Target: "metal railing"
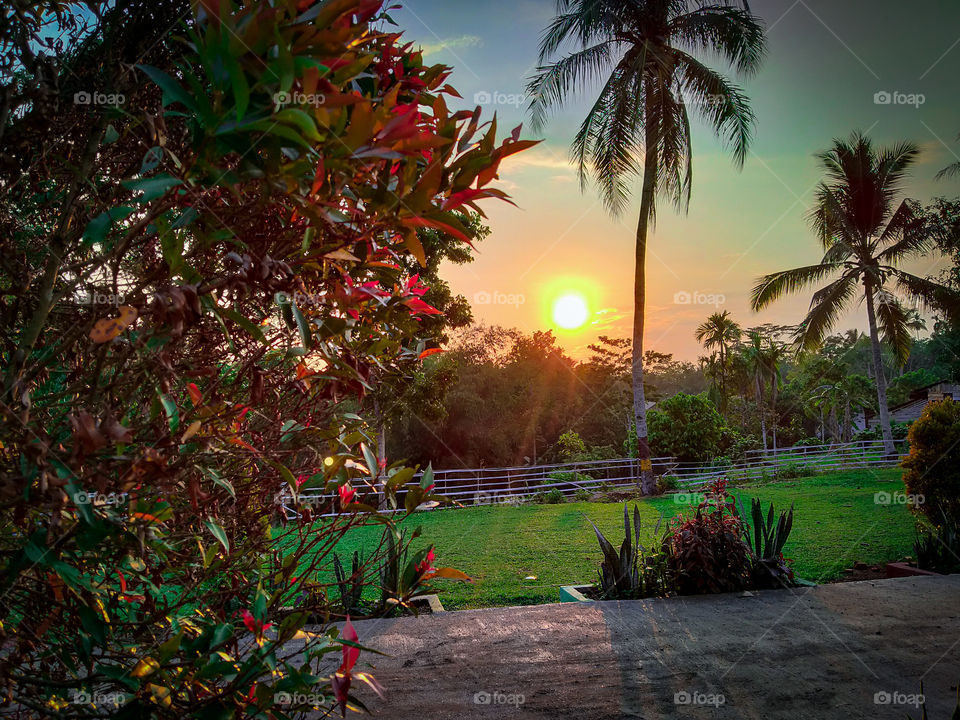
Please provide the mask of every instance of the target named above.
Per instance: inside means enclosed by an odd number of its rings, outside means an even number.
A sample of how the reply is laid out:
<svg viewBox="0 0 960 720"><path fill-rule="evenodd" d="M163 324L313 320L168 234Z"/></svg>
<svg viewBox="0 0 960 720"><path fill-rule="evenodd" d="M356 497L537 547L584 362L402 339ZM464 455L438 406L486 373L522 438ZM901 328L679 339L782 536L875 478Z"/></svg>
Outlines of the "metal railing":
<svg viewBox="0 0 960 720"><path fill-rule="evenodd" d="M635 458L613 459L511 467L434 470L434 493L449 498L454 504L437 506L448 507L518 503L556 489L567 498L583 491L588 493L637 487L640 475L639 461ZM722 476L734 482L781 477L799 477L805 473L874 467L891 467L899 463L899 456L886 456L881 440L747 451L743 460L735 462L681 463L670 457L652 459L655 476L671 479L680 486L692 488L702 486ZM317 508L317 516L337 515L337 494L305 492L299 496L301 504ZM358 500L377 507L381 494L371 489L358 488ZM297 516L288 489L283 488L278 497L288 518ZM905 451L905 441L898 444L898 453ZM401 490L399 500L402 508L405 493ZM415 481L422 479L422 473L417 473Z"/></svg>

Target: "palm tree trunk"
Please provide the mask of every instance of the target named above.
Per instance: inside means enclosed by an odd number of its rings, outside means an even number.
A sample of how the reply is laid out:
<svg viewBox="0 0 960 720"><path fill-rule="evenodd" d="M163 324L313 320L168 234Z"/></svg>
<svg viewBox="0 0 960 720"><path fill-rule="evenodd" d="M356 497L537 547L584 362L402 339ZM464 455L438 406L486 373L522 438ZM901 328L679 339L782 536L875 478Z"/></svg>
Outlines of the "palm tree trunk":
<svg viewBox="0 0 960 720"><path fill-rule="evenodd" d="M879 420L885 453L889 456L895 455L896 451L892 436L887 398L886 381L882 365L882 352L877 329L873 293L869 282L864 282L869 330L872 349L873 363L877 388L879 411Z"/></svg>
<svg viewBox="0 0 960 720"><path fill-rule="evenodd" d="M643 344L645 301L645 260L648 226L652 214L658 169L658 128L651 118L652 100L648 91L646 101L645 154L640 213L636 234L633 331L632 346L632 377L634 414L638 445L638 457L640 464L640 490L645 495L652 495L656 490L649 445L643 377Z"/></svg>
<svg viewBox="0 0 960 720"><path fill-rule="evenodd" d="M759 374L755 376L757 400L758 408L760 419L764 453L768 450L765 418L763 397L762 386Z"/></svg>
<svg viewBox="0 0 960 720"><path fill-rule="evenodd" d="M851 439L851 404L848 398L845 403L844 412L844 422L842 442L849 443Z"/></svg>

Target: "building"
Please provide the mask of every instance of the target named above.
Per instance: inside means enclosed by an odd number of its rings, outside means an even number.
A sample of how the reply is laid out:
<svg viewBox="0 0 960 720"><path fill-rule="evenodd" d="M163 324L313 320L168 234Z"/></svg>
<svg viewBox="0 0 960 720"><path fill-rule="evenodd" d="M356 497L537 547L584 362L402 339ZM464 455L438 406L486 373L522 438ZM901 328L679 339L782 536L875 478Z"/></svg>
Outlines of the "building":
<svg viewBox="0 0 960 720"><path fill-rule="evenodd" d="M909 423L918 419L928 403L937 401L947 398L960 400L960 384L951 383L946 381L941 381L912 391L907 401L890 409L891 421L897 423ZM869 410L866 417L866 426L872 429L878 425L879 417ZM864 415L860 413L853 424L858 430L864 427Z"/></svg>

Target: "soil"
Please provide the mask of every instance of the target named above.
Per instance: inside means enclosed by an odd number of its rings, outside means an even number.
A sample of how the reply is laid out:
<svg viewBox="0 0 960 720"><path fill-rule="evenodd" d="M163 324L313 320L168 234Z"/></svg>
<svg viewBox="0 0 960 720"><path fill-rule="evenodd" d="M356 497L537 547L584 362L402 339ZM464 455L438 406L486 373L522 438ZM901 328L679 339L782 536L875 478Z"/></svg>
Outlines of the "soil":
<svg viewBox="0 0 960 720"><path fill-rule="evenodd" d="M835 580L826 581L829 583L840 583L870 580L884 579L887 577L885 564L868 565L859 561L851 568L847 568L842 571L843 575Z"/></svg>

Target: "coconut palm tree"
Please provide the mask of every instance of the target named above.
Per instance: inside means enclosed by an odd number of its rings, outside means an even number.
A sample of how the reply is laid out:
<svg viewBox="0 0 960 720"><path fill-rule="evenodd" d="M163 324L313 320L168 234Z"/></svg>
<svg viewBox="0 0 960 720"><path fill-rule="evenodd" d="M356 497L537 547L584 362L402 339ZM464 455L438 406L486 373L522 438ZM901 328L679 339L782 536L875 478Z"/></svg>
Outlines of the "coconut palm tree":
<svg viewBox="0 0 960 720"><path fill-rule="evenodd" d="M643 493L653 493L655 486L649 452L643 382L643 341L645 294L645 259L649 225L655 217L655 198L658 193L682 210L688 206L692 179L692 149L689 110L707 122L729 145L738 166L745 160L753 127L753 114L743 91L722 74L705 64L698 56L720 57L740 73L752 73L758 68L766 45L761 21L751 13L746 1L720 0L556 0L557 15L545 32L539 48L540 66L528 86L534 128L543 128L550 111L564 104L572 94L599 79L603 87L573 141L571 153L578 164L582 187L591 173L600 186L603 199L611 213L618 216L628 205L630 184L637 175L642 176L639 221L636 229L632 366L633 401ZM576 49L551 62L566 45Z"/></svg>
<svg viewBox="0 0 960 720"><path fill-rule="evenodd" d="M818 187L816 204L809 218L825 253L819 264L770 274L760 279L752 292L752 308L758 312L782 296L837 276L813 295L808 313L795 336L801 349L816 350L840 316L858 296L865 301L883 440L887 454L895 453L889 418L879 330L901 364L909 355L911 342L906 307L890 289L894 287L914 301L952 313L957 303L957 293L933 281L910 274L897 266L902 260L925 252L931 243L916 204L908 200L897 201L908 167L918 158L918 146L905 142L889 148L875 149L869 139L855 132L849 140L836 139L831 149L818 155L827 177Z"/></svg>
<svg viewBox="0 0 960 720"><path fill-rule="evenodd" d="M719 366L721 398L721 410L725 412L727 399L726 390L726 379L728 347L738 342L742 334L742 329L730 316L728 310L721 313L715 313L709 316L706 321L697 328L695 332L696 340L709 350L716 349L718 357Z"/></svg>

